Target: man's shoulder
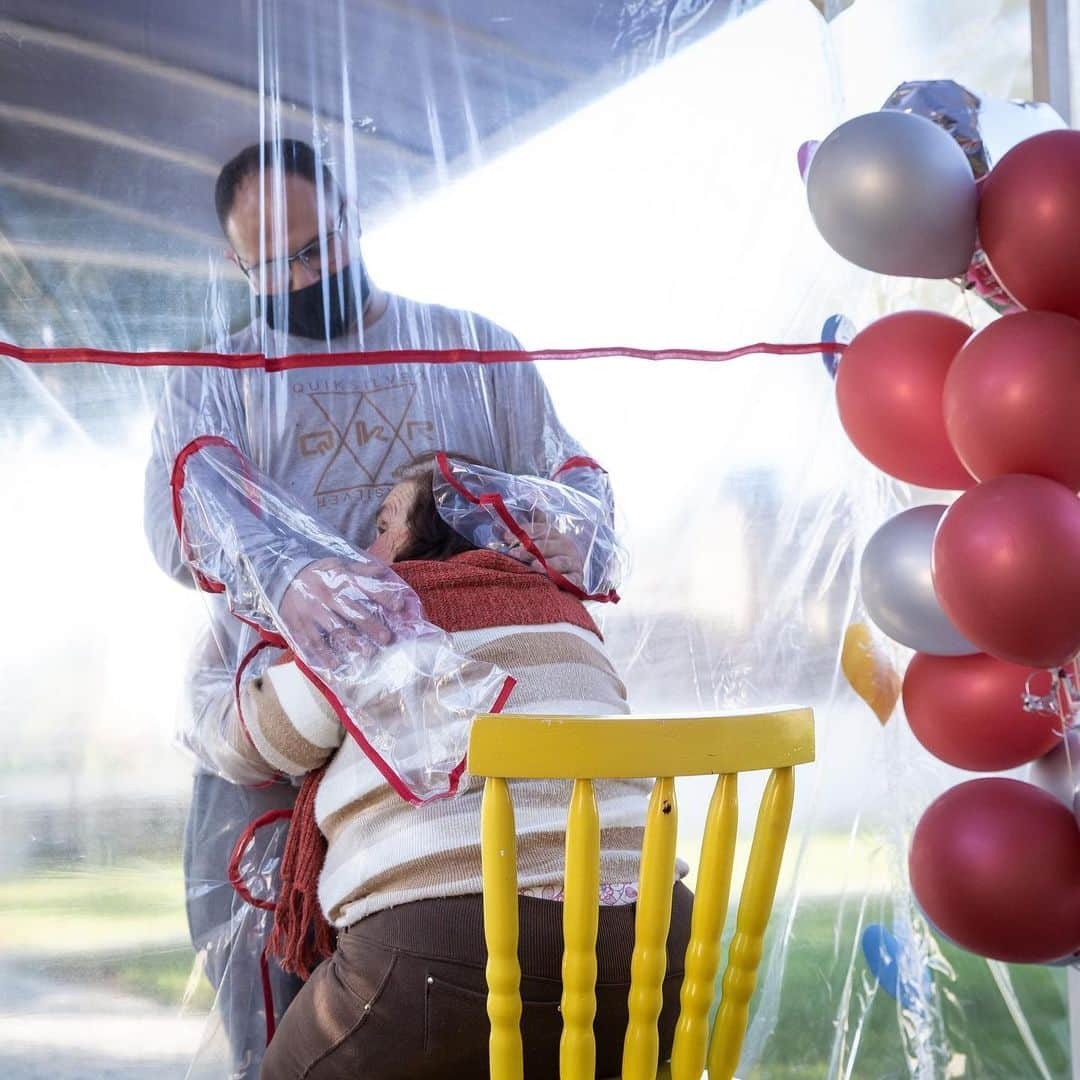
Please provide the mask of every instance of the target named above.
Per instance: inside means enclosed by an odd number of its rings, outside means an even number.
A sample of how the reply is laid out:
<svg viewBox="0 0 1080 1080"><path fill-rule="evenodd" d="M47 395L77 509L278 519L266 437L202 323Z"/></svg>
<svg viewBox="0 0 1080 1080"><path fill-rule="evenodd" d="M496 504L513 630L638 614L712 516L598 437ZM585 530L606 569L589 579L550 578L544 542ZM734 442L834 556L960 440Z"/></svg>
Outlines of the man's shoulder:
<svg viewBox="0 0 1080 1080"><path fill-rule="evenodd" d="M231 356L252 354L277 359L287 356L316 352L320 353L339 351L349 352L360 351L362 344L357 334L350 333L328 345L325 341L286 334L268 327L261 320L254 320L239 329L228 333L204 346L203 351L223 355Z"/></svg>
<svg viewBox="0 0 1080 1080"><path fill-rule="evenodd" d="M262 343L259 339L255 322L250 322L239 329L228 332L204 346L204 351L232 355L261 352Z"/></svg>
<svg viewBox="0 0 1080 1080"><path fill-rule="evenodd" d="M432 348L472 348L484 350L518 350L520 345L512 333L489 318L472 311L440 304L416 300L396 294L389 294L389 302L395 313L395 323L402 335L421 339L430 338Z"/></svg>

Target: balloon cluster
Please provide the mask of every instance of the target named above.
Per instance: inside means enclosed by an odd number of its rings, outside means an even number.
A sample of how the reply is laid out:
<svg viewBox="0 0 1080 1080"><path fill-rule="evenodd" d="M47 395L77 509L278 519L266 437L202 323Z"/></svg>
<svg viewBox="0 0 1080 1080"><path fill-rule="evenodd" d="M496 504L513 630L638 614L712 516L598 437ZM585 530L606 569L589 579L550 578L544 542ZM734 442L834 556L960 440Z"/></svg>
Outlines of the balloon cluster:
<svg viewBox="0 0 1080 1080"><path fill-rule="evenodd" d="M950 765L981 772L1007 770L1038 759L1030 782L985 777L957 785L928 807L913 835L909 865L914 893L928 918L945 937L979 955L1012 962L1056 962L1080 953L1080 832L1073 811L1074 732L1062 740L1080 710L1080 388L1080 132L1056 129L1015 144L978 182L965 152L950 131L922 115L885 110L847 122L817 147L805 177L811 211L824 239L849 260L880 273L960 278L976 265L1007 302L1007 313L976 334L958 320L930 311L907 311L884 317L856 335L839 362L835 388L841 422L856 448L886 474L917 486L961 492L952 504L911 508L886 522L867 544L860 568L862 596L871 618L886 635L916 651L902 681L902 699L912 731L927 750Z"/></svg>

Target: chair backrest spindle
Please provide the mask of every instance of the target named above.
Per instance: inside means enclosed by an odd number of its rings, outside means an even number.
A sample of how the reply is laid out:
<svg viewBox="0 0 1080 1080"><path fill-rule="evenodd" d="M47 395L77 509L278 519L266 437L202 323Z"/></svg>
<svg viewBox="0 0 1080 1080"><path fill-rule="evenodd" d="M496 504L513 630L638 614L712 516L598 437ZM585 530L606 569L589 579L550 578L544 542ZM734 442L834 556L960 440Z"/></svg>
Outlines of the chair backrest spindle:
<svg viewBox="0 0 1080 1080"><path fill-rule="evenodd" d="M622 1080L649 1080L657 1076L659 1052L658 1019L662 1008L675 869L677 822L675 776L718 775L706 819L670 1074L673 1080L699 1080L707 1060L710 1080L732 1080L740 1056L766 930L780 872L793 804L793 766L814 760L813 715L809 708L788 708L717 717L561 717L490 715L477 717L471 734L468 767L473 775L486 777L481 822L491 1076L495 1080L523 1080L515 825L508 779L572 779L574 784L567 822L564 886L563 1031L560 1046L560 1074L563 1080L594 1080L597 1055L593 1030L596 1008L601 836L594 780L659 775L650 797L642 849ZM738 772L771 769L760 806L711 1040L708 1028L733 873L738 817Z"/></svg>
<svg viewBox="0 0 1080 1080"><path fill-rule="evenodd" d="M595 1016L597 967L596 946L599 912L600 864L600 828L599 811L592 781L578 778L574 784L567 822L563 921L564 936L562 1012L563 1028L560 1045L560 1076L565 1080L594 1080L596 1052L593 1024Z"/></svg>
<svg viewBox="0 0 1080 1080"><path fill-rule="evenodd" d="M484 928L488 949L486 972L488 988L488 1013L491 1026L490 1045L490 1073L501 1080L522 1080L524 1068L520 1021L522 1009L520 993L520 967L518 959L518 928L516 842L513 807L507 781L493 776L485 782L481 811L481 842Z"/></svg>
<svg viewBox="0 0 1080 1080"><path fill-rule="evenodd" d="M685 971L680 998L680 1008L671 1060L672 1080L698 1080L704 1071L708 1046L708 1015L714 998L716 977L719 966L722 934L727 914L735 853L738 819L737 773L727 773L718 778L709 806L702 843L690 937L685 959Z"/></svg>
<svg viewBox="0 0 1080 1080"><path fill-rule="evenodd" d="M709 1076L730 1080L735 1074L748 1021L749 1005L754 988L766 929L780 872L793 805L794 783L792 767L772 770L761 800L726 969L723 978L721 1001L713 1031L708 1060Z"/></svg>
<svg viewBox="0 0 1080 1080"><path fill-rule="evenodd" d="M631 965L631 987L628 1000L629 1020L623 1050L623 1080L651 1080L655 1077L659 1054L657 1023L662 1005L663 983L667 967L667 938L670 925L675 866L677 830L677 808L674 779L669 777L656 780L650 799L646 816L635 926L635 942Z"/></svg>

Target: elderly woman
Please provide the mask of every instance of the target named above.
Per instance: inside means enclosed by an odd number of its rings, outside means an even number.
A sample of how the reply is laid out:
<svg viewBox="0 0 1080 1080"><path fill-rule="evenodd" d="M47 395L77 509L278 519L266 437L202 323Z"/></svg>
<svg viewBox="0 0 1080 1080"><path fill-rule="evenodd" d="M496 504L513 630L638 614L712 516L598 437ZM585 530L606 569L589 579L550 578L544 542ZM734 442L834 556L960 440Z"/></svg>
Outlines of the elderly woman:
<svg viewBox="0 0 1080 1080"><path fill-rule="evenodd" d="M486 959L481 902L480 783L467 779L457 797L414 808L397 796L292 662L279 663L249 688L243 711L249 737L243 751L252 762L265 747L275 769L301 777L315 798L300 797L286 856L286 886L295 894L279 900L279 923L304 909L295 895L297 867L313 862L311 852L298 852L305 814L312 814L326 844L318 881L319 908L338 933L330 959L317 966L278 1027L260 1074L267 1080L487 1076ZM429 620L449 633L457 652L496 664L516 678L506 712L599 715L628 712L625 689L607 657L599 630L581 603L544 576L492 550L477 550L440 519L432 492L432 468L419 466L385 498L370 552L388 563L418 594ZM520 780L511 784L518 832L520 957L526 1077L557 1077L561 995L563 844L570 783ZM606 781L596 785L601 818L601 909L598 936L597 1075L618 1075L626 1019L639 857L650 782ZM688 934L692 894L676 882L661 1022L661 1053L670 1052ZM275 942L301 970L305 949ZM306 925L300 928L299 946L313 942Z"/></svg>

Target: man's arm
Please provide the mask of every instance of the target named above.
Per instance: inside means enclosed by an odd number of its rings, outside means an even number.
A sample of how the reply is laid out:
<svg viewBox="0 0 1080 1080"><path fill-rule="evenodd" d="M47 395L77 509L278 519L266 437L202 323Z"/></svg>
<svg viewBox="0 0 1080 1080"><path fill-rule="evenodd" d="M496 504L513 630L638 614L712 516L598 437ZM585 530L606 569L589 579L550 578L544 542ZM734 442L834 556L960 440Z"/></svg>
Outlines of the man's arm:
<svg viewBox="0 0 1080 1080"><path fill-rule="evenodd" d="M269 647L288 647L296 653L298 668L331 705L335 714L403 797L417 802L454 791L473 714L496 707L507 691L508 677L493 666L471 662L457 653L449 636L426 621L415 593L392 570L322 526L301 503L257 467L230 436L236 433L208 390L199 395L188 399L182 426L172 419L175 402L167 400L159 419L158 442L163 462L173 455L170 476L172 522L179 539L179 559L190 567L201 589L223 593L231 613ZM220 683L205 716L234 733L223 688ZM264 746L259 756L274 765ZM234 750L244 748L225 738Z"/></svg>
<svg viewBox="0 0 1080 1080"><path fill-rule="evenodd" d="M226 591L233 613L255 622L269 633L292 634L304 640L309 652L319 653L329 632L336 632L339 647L350 634L364 650L389 641L387 628L370 603L370 589L347 587L358 579L378 579L386 569L372 559L356 565L353 550L262 477L248 454L247 424L235 373L194 367L177 369L170 378L154 426L152 455L146 471L145 528L154 556L163 570L175 579L211 591Z"/></svg>
<svg viewBox="0 0 1080 1080"><path fill-rule="evenodd" d="M532 363L494 364L491 373L495 410L494 423L503 459L502 470L517 476L539 476L563 487L565 500L552 488L553 497L546 509L542 504L518 522L542 558L538 559L526 549L512 552L541 572L553 570L590 595L607 593L617 586L624 556L614 529L614 501L607 473L563 427L539 372ZM584 527L575 531L570 523L576 520Z"/></svg>
<svg viewBox="0 0 1080 1080"><path fill-rule="evenodd" d="M196 588L196 582L181 553L173 513L172 473L177 451L177 444L184 445L201 434L212 432L227 434L240 448L245 446L242 412L237 406L236 390L231 373L197 367L182 367L170 372L153 426L151 455L146 468L144 488L144 529L153 555L160 568L175 581Z"/></svg>
<svg viewBox="0 0 1080 1080"><path fill-rule="evenodd" d="M192 499L216 506L220 520L210 521L202 514L202 524L214 530L195 536L201 560L217 564L226 577L234 573L222 560L248 558L277 600L298 571L310 560L304 544L281 529L268 528L269 522L257 512L257 503L234 476L255 472L248 445L246 418L236 374L232 372L196 366L178 368L169 378L154 424L151 458L146 473L144 516L146 533L158 565L173 578L210 589L210 582L192 575L192 552L182 548L177 511L184 509L178 500ZM211 458L216 462L214 469L206 467Z"/></svg>

